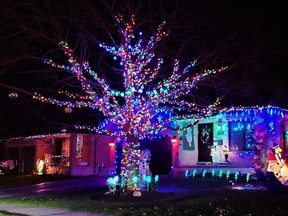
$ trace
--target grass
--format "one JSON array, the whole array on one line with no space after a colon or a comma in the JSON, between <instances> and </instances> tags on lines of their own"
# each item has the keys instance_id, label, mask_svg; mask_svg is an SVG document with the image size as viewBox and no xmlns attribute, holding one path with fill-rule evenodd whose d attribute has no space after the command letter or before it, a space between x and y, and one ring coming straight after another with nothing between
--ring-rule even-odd
<instances>
[{"instance_id":1,"label":"grass","mask_svg":"<svg viewBox=\"0 0 288 216\"><path fill-rule=\"evenodd\" d=\"M209 177L205 178L198 177L194 178L188 178L184 179L174 178L159 180L158 184L158 188L181 188L186 190L178 191L163 192L157 190L153 192L143 192L142 197L133 197L129 193L104 194L108 191L108 187L104 187L86 190L82 190L81 193L69 192L40 196L25 197L0 200L1 203L10 203L22 205L48 207L67 209L122 216L169 215L178 216L189 215L224 215L287 215L288 211L287 204L288 194L275 194L265 190L231 190L226 179L213 178ZM241 181L242 185L247 183Z\"/></svg>"}]
</instances>

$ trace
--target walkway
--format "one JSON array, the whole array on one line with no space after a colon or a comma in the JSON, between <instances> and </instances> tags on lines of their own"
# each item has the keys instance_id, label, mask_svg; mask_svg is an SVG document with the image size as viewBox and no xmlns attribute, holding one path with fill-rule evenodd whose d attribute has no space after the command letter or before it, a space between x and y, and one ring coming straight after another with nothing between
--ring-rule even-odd
<instances>
[{"instance_id":1,"label":"walkway","mask_svg":"<svg viewBox=\"0 0 288 216\"><path fill-rule=\"evenodd\" d=\"M3 199L15 197L28 196L32 195L54 193L74 190L77 191L84 189L94 188L101 187L106 185L107 176L91 176L87 177L72 179L50 182L44 182L39 184L12 188L0 189L0 199ZM64 216L102 216L104 215L94 213L75 211L49 208L35 207L21 206L12 204L8 204L0 203L0 214L6 212L18 216L55 216L59 215Z\"/></svg>"},{"instance_id":2,"label":"walkway","mask_svg":"<svg viewBox=\"0 0 288 216\"><path fill-rule=\"evenodd\" d=\"M59 215L64 216L105 216L101 214L100 214L85 212L76 211L57 209L48 208L36 207L32 207L20 206L12 204L0 204L0 214L3 213L8 213L12 214L16 216L55 216Z\"/></svg>"}]
</instances>

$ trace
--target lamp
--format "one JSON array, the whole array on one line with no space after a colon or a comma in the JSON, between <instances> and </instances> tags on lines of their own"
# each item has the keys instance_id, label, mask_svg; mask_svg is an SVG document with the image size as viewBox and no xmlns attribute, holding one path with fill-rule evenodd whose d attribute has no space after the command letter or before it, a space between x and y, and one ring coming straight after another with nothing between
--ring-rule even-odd
<instances>
[{"instance_id":1,"label":"lamp","mask_svg":"<svg viewBox=\"0 0 288 216\"><path fill-rule=\"evenodd\" d=\"M172 144L177 144L177 140L176 136L172 136L174 137L171 139Z\"/></svg>"}]
</instances>

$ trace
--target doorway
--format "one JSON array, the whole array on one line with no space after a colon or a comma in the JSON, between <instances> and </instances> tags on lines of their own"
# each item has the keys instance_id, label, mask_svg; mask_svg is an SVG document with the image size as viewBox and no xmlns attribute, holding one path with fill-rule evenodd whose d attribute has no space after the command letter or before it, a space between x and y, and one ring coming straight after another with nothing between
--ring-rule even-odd
<instances>
[{"instance_id":1,"label":"doorway","mask_svg":"<svg viewBox=\"0 0 288 216\"><path fill-rule=\"evenodd\" d=\"M35 146L26 146L22 148L22 173L27 174L32 174L35 169Z\"/></svg>"},{"instance_id":2,"label":"doorway","mask_svg":"<svg viewBox=\"0 0 288 216\"><path fill-rule=\"evenodd\" d=\"M171 172L172 160L172 149L171 138L167 137L163 137L161 138L157 138L151 139L147 138L147 139L140 140L140 148L141 150L145 149L149 150L151 154L150 169L153 175L166 175L170 173Z\"/></svg>"},{"instance_id":3,"label":"doorway","mask_svg":"<svg viewBox=\"0 0 288 216\"><path fill-rule=\"evenodd\" d=\"M213 146L213 123L206 123L204 124L198 124L198 161L201 162L212 162L211 149L212 144Z\"/></svg>"}]
</instances>

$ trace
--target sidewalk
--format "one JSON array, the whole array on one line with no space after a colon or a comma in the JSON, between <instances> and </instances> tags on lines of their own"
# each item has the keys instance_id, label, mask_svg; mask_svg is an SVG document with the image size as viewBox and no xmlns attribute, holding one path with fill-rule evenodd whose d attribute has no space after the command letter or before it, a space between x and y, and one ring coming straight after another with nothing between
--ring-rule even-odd
<instances>
[{"instance_id":1,"label":"sidewalk","mask_svg":"<svg viewBox=\"0 0 288 216\"><path fill-rule=\"evenodd\" d=\"M101 214L100 214L85 212L73 211L69 210L55 209L50 208L34 207L21 206L12 204L0 204L0 214L3 213L8 213L12 214L16 216L53 216L51 215L55 216L59 215L64 216L105 216Z\"/></svg>"}]
</instances>

